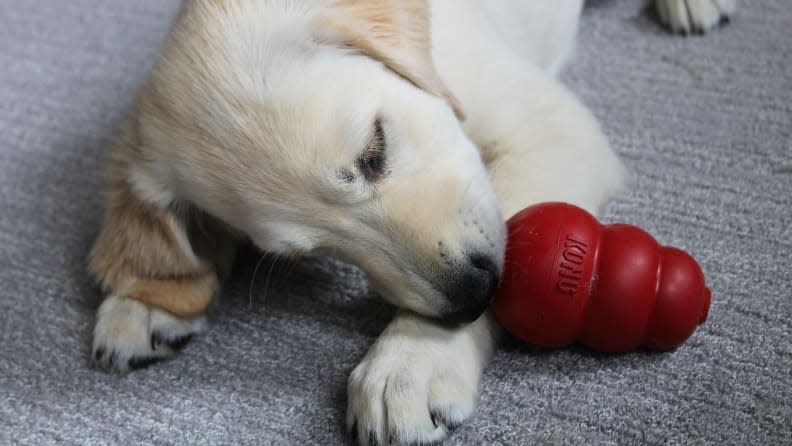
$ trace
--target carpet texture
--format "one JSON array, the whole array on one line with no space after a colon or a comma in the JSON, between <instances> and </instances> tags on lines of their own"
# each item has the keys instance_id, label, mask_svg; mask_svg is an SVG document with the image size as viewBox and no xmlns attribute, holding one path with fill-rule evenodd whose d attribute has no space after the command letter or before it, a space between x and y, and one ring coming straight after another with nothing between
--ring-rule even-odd
<instances>
[{"instance_id":1,"label":"carpet texture","mask_svg":"<svg viewBox=\"0 0 792 446\"><path fill-rule=\"evenodd\" d=\"M98 174L106 147L161 44L177 6L176 0L0 0L0 444L121 444L126 445L213 444L321 445L344 444L345 379L393 313L370 292L358 269L327 259L290 263L265 261L250 291L257 253L243 253L207 334L193 341L178 359L123 377L96 372L88 364L90 336L99 293L85 274L86 254L100 224L102 180ZM643 352L615 356L596 355L578 348L540 354L517 347L501 348L483 379L481 402L474 418L448 444L792 444L792 25L792 11L787 0L744 2L732 24L704 37L677 37L666 34L635 0L596 1L586 8L577 55L563 77L593 109L633 174L631 185L613 202L603 220L629 222L644 227L662 242L687 249L701 261L714 295L709 321L679 350L661 355Z\"/></svg>"}]
</instances>

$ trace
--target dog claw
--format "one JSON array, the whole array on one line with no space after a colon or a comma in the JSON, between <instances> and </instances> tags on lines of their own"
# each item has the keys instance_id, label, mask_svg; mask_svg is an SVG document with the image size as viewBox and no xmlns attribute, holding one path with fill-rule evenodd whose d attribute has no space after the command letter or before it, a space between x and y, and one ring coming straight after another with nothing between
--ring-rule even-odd
<instances>
[{"instance_id":1,"label":"dog claw","mask_svg":"<svg viewBox=\"0 0 792 446\"><path fill-rule=\"evenodd\" d=\"M350 426L352 427L348 427L348 432L352 441L353 444L357 444L359 436L357 427L357 423L356 421Z\"/></svg>"},{"instance_id":2,"label":"dog claw","mask_svg":"<svg viewBox=\"0 0 792 446\"><path fill-rule=\"evenodd\" d=\"M194 335L186 335L177 337L170 339L166 339L161 335L157 333L153 333L151 336L151 348L156 351L162 344L164 344L174 351L179 351L183 349L192 339Z\"/></svg>"},{"instance_id":3,"label":"dog claw","mask_svg":"<svg viewBox=\"0 0 792 446\"><path fill-rule=\"evenodd\" d=\"M173 351L179 351L183 349L192 339L193 335L190 334L172 339L166 342Z\"/></svg>"},{"instance_id":4,"label":"dog claw","mask_svg":"<svg viewBox=\"0 0 792 446\"><path fill-rule=\"evenodd\" d=\"M157 350L157 349L161 343L161 340L157 334L152 334L151 339L151 349L153 350Z\"/></svg>"},{"instance_id":5,"label":"dog claw","mask_svg":"<svg viewBox=\"0 0 792 446\"><path fill-rule=\"evenodd\" d=\"M146 368L163 358L149 357L144 357L140 358L134 357L129 360L128 364L129 368L135 370L139 369Z\"/></svg>"},{"instance_id":6,"label":"dog claw","mask_svg":"<svg viewBox=\"0 0 792 446\"><path fill-rule=\"evenodd\" d=\"M431 419L431 420L435 428L438 428L439 426L438 418L439 418L436 414L432 413L431 415L430 413Z\"/></svg>"}]
</instances>

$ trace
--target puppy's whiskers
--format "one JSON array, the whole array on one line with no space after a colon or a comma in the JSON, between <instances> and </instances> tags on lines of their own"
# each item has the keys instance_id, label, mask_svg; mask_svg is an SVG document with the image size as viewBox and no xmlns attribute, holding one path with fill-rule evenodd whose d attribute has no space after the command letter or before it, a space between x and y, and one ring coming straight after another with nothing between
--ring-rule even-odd
<instances>
[{"instance_id":1,"label":"puppy's whiskers","mask_svg":"<svg viewBox=\"0 0 792 446\"><path fill-rule=\"evenodd\" d=\"M471 190L474 184L480 181L480 177L476 176L471 178L470 179L461 196L467 197ZM475 209L479 207L487 198L481 195L475 196L475 203L472 208Z\"/></svg>"},{"instance_id":2,"label":"puppy's whiskers","mask_svg":"<svg viewBox=\"0 0 792 446\"><path fill-rule=\"evenodd\" d=\"M262 299L262 307L266 301L267 296L271 279L275 264L276 264L278 259L279 258L275 257L272 262L268 271L268 273L265 282L265 286L264 293Z\"/></svg>"},{"instance_id":3,"label":"puppy's whiskers","mask_svg":"<svg viewBox=\"0 0 792 446\"><path fill-rule=\"evenodd\" d=\"M468 180L468 183L464 190L462 194L462 196L467 196L471 188L478 178L477 177L473 177Z\"/></svg>"},{"instance_id":4,"label":"puppy's whiskers","mask_svg":"<svg viewBox=\"0 0 792 446\"><path fill-rule=\"evenodd\" d=\"M268 253L264 253L260 258L255 267L252 276L249 288L249 310L253 311L253 295L256 277L259 270L264 260L268 257ZM266 296L272 270L277 259L273 257L273 260L266 278L265 285L264 295L262 303L266 301Z\"/></svg>"},{"instance_id":5,"label":"puppy's whiskers","mask_svg":"<svg viewBox=\"0 0 792 446\"><path fill-rule=\"evenodd\" d=\"M290 253L282 254L264 253L257 262L252 275L249 288L249 294L248 298L249 302L249 310L253 311L253 304L255 285L255 281L259 270L265 259L271 258L272 263L271 263L266 276L263 295L261 303L264 304L267 300L269 288L276 263L282 263L281 260L285 261L289 268L286 273L287 277L293 270L298 263L299 256Z\"/></svg>"}]
</instances>

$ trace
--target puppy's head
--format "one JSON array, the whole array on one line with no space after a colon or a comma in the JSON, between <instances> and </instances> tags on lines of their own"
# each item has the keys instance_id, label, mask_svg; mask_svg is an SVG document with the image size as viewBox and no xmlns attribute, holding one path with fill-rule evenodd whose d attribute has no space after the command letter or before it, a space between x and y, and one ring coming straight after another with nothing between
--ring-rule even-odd
<instances>
[{"instance_id":1,"label":"puppy's head","mask_svg":"<svg viewBox=\"0 0 792 446\"><path fill-rule=\"evenodd\" d=\"M135 167L136 177L167 189L174 198L189 201L247 234L260 248L277 254L328 253L362 266L379 292L393 303L425 315L453 321L471 321L485 311L502 269L505 231L497 200L478 152L465 135L457 118L462 112L435 72L429 51L427 15L425 1L380 2L326 1L313 5L239 0L220 2L198 0L184 10L140 103L139 125L146 161Z\"/></svg>"}]
</instances>

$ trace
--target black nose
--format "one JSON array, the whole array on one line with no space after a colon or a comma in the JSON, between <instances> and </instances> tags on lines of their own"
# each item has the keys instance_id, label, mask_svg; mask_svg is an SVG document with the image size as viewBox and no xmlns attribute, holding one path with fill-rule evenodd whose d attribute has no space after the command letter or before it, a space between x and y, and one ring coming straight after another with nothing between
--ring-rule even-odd
<instances>
[{"instance_id":1,"label":"black nose","mask_svg":"<svg viewBox=\"0 0 792 446\"><path fill-rule=\"evenodd\" d=\"M448 298L446 309L440 317L445 321L451 323L468 323L477 319L487 308L497 288L500 277L500 271L495 260L487 255L477 253L468 256L466 264L460 269L455 279L451 281L447 294Z\"/></svg>"}]
</instances>

